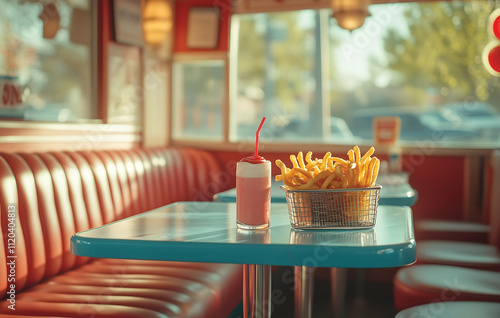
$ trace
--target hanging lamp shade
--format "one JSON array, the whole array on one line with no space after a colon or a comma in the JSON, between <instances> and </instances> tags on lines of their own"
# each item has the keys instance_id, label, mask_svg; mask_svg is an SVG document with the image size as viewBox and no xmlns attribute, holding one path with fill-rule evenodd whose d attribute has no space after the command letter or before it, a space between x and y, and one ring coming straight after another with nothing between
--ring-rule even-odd
<instances>
[{"instance_id":1,"label":"hanging lamp shade","mask_svg":"<svg viewBox=\"0 0 500 318\"><path fill-rule=\"evenodd\" d=\"M144 4L142 15L142 25L145 42L153 46L158 46L163 42L172 28L173 20L172 8L170 2L163 0L146 0Z\"/></svg>"},{"instance_id":2,"label":"hanging lamp shade","mask_svg":"<svg viewBox=\"0 0 500 318\"><path fill-rule=\"evenodd\" d=\"M332 17L336 19L339 26L350 31L352 31L360 27L364 24L365 18L371 15L368 9L369 3L370 5L370 0L332 0L332 10L333 12Z\"/></svg>"}]
</instances>

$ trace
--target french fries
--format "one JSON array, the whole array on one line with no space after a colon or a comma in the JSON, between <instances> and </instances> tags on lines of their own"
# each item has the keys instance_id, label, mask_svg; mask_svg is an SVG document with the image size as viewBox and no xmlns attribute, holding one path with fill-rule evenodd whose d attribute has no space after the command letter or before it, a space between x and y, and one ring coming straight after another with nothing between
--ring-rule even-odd
<instances>
[{"instance_id":1,"label":"french fries","mask_svg":"<svg viewBox=\"0 0 500 318\"><path fill-rule=\"evenodd\" d=\"M296 156L291 154L290 159L293 168L288 168L279 158L275 163L280 168L281 174L275 176L275 181L282 181L289 190L311 190L328 189L351 188L362 188L374 186L378 175L380 164L380 160L376 157L372 157L375 150L373 146L362 156L358 146L355 146L347 152L348 159L333 157L329 151L320 159L312 159L312 152L309 151L305 156L300 151Z\"/></svg>"}]
</instances>

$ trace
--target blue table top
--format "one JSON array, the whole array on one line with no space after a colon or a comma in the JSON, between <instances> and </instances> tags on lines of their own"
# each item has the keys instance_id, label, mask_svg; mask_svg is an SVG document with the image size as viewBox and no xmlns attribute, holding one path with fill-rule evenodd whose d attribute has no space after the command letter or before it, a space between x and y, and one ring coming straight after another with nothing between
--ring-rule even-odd
<instances>
[{"instance_id":1,"label":"blue table top","mask_svg":"<svg viewBox=\"0 0 500 318\"><path fill-rule=\"evenodd\" d=\"M410 207L379 206L376 225L370 229L348 230L294 230L290 225L287 205L282 203L271 203L271 227L264 231L249 231L237 229L235 217L236 205L232 203L210 202L179 202L93 229L77 233L71 239L71 249L73 254L92 257L108 258L159 260L224 263L353 268L374 268L402 266L413 263L416 259L416 246L413 233L412 213Z\"/></svg>"},{"instance_id":2,"label":"blue table top","mask_svg":"<svg viewBox=\"0 0 500 318\"><path fill-rule=\"evenodd\" d=\"M387 179L379 178L384 182L377 182L383 186L380 193L379 204L382 205L413 206L417 199L417 192L406 182L387 182ZM271 188L271 201L278 203L286 203L286 199L285 192L279 188L284 183L273 181ZM213 200L217 202L236 202L236 189L234 188L214 195Z\"/></svg>"}]
</instances>

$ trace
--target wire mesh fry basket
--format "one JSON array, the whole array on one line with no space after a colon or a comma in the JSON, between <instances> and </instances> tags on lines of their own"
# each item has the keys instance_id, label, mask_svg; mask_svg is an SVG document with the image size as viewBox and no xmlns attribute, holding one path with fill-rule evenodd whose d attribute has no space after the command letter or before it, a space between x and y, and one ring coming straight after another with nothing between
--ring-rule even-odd
<instances>
[{"instance_id":1,"label":"wire mesh fry basket","mask_svg":"<svg viewBox=\"0 0 500 318\"><path fill-rule=\"evenodd\" d=\"M361 188L329 189L321 190L291 190L282 185L280 188L285 191L291 225L294 229L345 229L368 228L375 226L379 197L381 186L377 185L373 187Z\"/></svg>"}]
</instances>

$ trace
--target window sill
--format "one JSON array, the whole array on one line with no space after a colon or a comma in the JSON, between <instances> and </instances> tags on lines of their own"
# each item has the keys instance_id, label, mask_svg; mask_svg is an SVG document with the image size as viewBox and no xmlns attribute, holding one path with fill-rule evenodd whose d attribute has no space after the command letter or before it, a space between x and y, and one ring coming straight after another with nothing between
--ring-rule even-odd
<instances>
[{"instance_id":1,"label":"window sill","mask_svg":"<svg viewBox=\"0 0 500 318\"><path fill-rule=\"evenodd\" d=\"M473 143L469 142L465 143L451 143L428 141L420 141L416 142L401 142L402 153L406 155L425 156L484 156L489 154L492 150L500 148L500 143ZM321 143L299 142L269 142L261 141L259 145L259 153L296 153L299 151L310 151L320 153L324 153L329 151L333 153L345 153L355 145L358 145L362 150L367 149L373 145L367 141L352 143ZM173 140L170 145L181 147L190 147L214 151L227 151L243 153L252 153L254 149L254 141L227 142L200 140ZM385 153L387 148L379 145L376 152Z\"/></svg>"},{"instance_id":2,"label":"window sill","mask_svg":"<svg viewBox=\"0 0 500 318\"><path fill-rule=\"evenodd\" d=\"M81 123L24 122L8 121L0 122L0 129L2 133L0 136L0 151L53 151L57 150L70 151L105 149L129 149L139 146L141 141L141 128L133 125L111 124L103 124L100 120Z\"/></svg>"}]
</instances>

